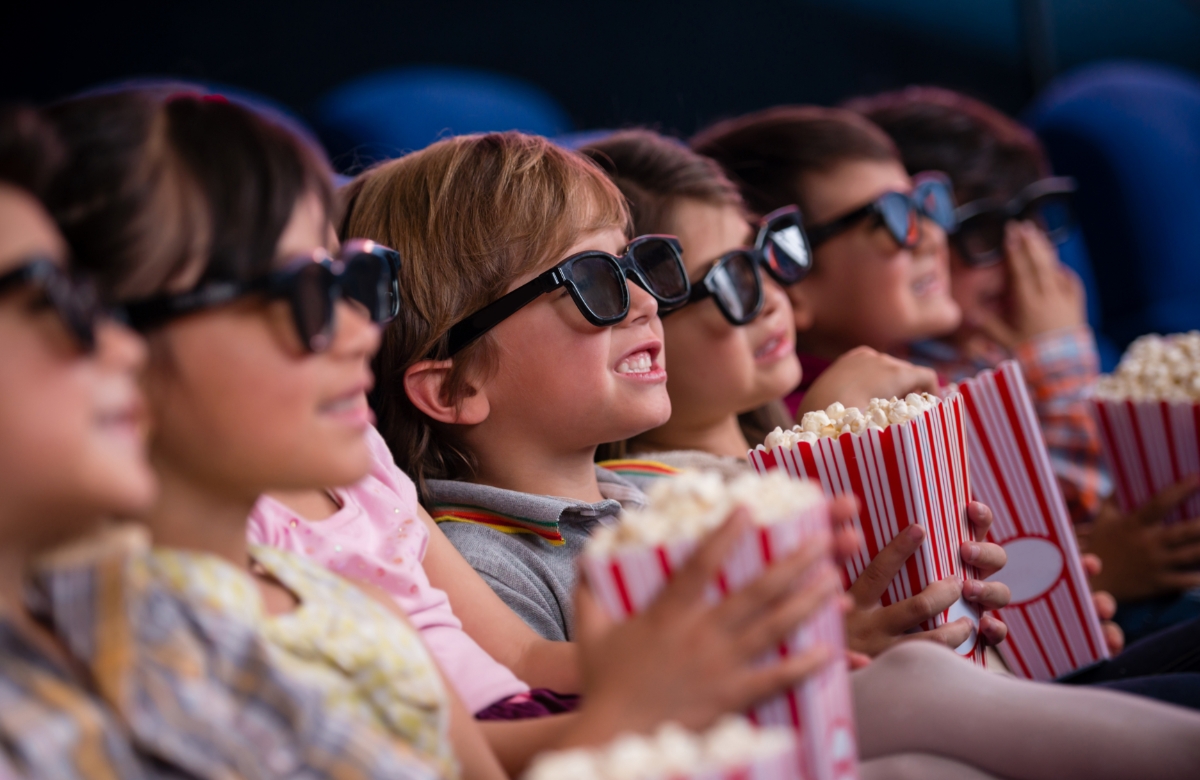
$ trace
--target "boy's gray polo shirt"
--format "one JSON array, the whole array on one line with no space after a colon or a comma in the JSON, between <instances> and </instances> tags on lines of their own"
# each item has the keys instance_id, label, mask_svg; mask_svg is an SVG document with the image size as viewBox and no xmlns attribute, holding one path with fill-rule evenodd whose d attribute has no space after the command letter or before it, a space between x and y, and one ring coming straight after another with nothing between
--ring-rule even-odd
<instances>
[{"instance_id":1,"label":"boy's gray polo shirt","mask_svg":"<svg viewBox=\"0 0 1200 780\"><path fill-rule=\"evenodd\" d=\"M613 523L622 508L640 508L646 504L646 496L634 483L610 471L597 467L597 477L603 501L591 504L579 500L523 493L461 481L431 480L427 484L431 499L428 509L455 547L498 595L542 637L566 642L572 639L576 559L595 527Z\"/></svg>"}]
</instances>

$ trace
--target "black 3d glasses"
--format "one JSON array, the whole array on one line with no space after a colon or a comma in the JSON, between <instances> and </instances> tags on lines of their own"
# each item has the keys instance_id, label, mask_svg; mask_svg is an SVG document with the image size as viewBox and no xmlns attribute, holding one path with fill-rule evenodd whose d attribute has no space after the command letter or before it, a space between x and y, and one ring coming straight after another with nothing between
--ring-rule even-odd
<instances>
[{"instance_id":1,"label":"black 3d glasses","mask_svg":"<svg viewBox=\"0 0 1200 780\"><path fill-rule=\"evenodd\" d=\"M1033 220L1039 224L1054 243L1061 243L1067 238L1074 223L1071 199L1077 188L1075 180L1069 177L1052 177L1039 180L1027 186L1006 203L991 199L981 199L963 205L956 210L958 228L951 236L966 265L976 267L992 265L1003 259L1005 224L1011 220Z\"/></svg>"},{"instance_id":2,"label":"black 3d glasses","mask_svg":"<svg viewBox=\"0 0 1200 780\"><path fill-rule=\"evenodd\" d=\"M247 282L209 282L187 293L157 296L124 305L125 316L132 327L143 332L182 316L223 305L249 295L263 295L269 298L287 300L298 335L308 352L319 352L327 349L333 338L335 326L334 314L337 301L343 298L362 307L373 322L381 325L398 315L400 303L398 281L400 258L397 252L372 241L359 239L347 242L334 258L323 250L295 259L280 270Z\"/></svg>"},{"instance_id":3,"label":"black 3d glasses","mask_svg":"<svg viewBox=\"0 0 1200 780\"><path fill-rule=\"evenodd\" d=\"M626 279L630 279L654 296L662 312L683 305L688 299L690 286L681 258L681 250L677 239L671 236L649 235L633 239L620 257L601 251L586 251L567 258L550 269L455 324L447 333L445 357L452 357L500 323L542 295L565 286L577 308L590 323L597 326L615 325L629 315L630 299ZM436 348L430 358L440 355Z\"/></svg>"},{"instance_id":4,"label":"black 3d glasses","mask_svg":"<svg viewBox=\"0 0 1200 780\"><path fill-rule=\"evenodd\" d=\"M909 193L889 191L870 202L841 216L820 225L810 227L807 231L810 243L815 247L869 218L877 219L901 248L914 248L920 239L920 217L927 218L949 233L957 228L953 191L949 180L943 173L927 172L915 176L913 190Z\"/></svg>"},{"instance_id":5,"label":"black 3d glasses","mask_svg":"<svg viewBox=\"0 0 1200 780\"><path fill-rule=\"evenodd\" d=\"M95 287L85 280L70 275L51 259L40 257L27 259L20 267L0 275L0 293L13 287L26 286L36 289L54 310L85 353L91 353L95 348L95 334L96 324L109 313L101 304Z\"/></svg>"}]
</instances>

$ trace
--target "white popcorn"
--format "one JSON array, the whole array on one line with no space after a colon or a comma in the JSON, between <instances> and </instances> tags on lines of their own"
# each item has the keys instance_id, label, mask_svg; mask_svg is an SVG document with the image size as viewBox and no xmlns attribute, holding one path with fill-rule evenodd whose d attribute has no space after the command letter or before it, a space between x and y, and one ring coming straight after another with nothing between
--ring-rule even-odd
<instances>
[{"instance_id":1,"label":"white popcorn","mask_svg":"<svg viewBox=\"0 0 1200 780\"><path fill-rule=\"evenodd\" d=\"M716 471L687 471L660 480L648 491L649 504L646 508L623 513L619 524L598 529L589 541L588 552L604 554L624 546L656 545L679 539L698 538L718 527L736 506L745 506L758 526L794 518L798 512L824 500L822 491L814 483L792 479L782 472L772 472L763 476L748 471L727 483Z\"/></svg>"},{"instance_id":2,"label":"white popcorn","mask_svg":"<svg viewBox=\"0 0 1200 780\"><path fill-rule=\"evenodd\" d=\"M826 409L806 413L798 424L790 430L783 430L780 426L768 434L761 449L788 448L800 442L815 443L819 437L837 437L844 433L861 434L870 429L883 429L890 425L902 424L917 418L941 402L934 395L910 393L903 399L871 399L865 412L855 407L846 408L840 403L835 402Z\"/></svg>"},{"instance_id":3,"label":"white popcorn","mask_svg":"<svg viewBox=\"0 0 1200 780\"><path fill-rule=\"evenodd\" d=\"M1140 337L1131 344L1113 374L1099 377L1096 388L1097 397L1111 399L1186 401L1200 401L1200 330L1165 336L1152 334Z\"/></svg>"},{"instance_id":4,"label":"white popcorn","mask_svg":"<svg viewBox=\"0 0 1200 780\"><path fill-rule=\"evenodd\" d=\"M739 768L758 760L769 759L795 747L795 732L785 727L757 728L741 716L726 716L705 734L698 735L672 723L663 724L651 737L624 734L605 747L592 750L578 749L548 753L536 757L523 780L655 780L707 771Z\"/></svg>"}]
</instances>

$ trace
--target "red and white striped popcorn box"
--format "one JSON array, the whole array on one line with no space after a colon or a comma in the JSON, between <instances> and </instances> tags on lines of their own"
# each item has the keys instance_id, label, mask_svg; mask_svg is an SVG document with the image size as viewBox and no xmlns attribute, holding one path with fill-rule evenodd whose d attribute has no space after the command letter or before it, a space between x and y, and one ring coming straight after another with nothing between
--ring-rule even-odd
<instances>
[{"instance_id":1,"label":"red and white striped popcorn box","mask_svg":"<svg viewBox=\"0 0 1200 780\"><path fill-rule=\"evenodd\" d=\"M791 749L756 759L748 764L733 767L704 770L690 774L672 775L669 780L806 780L799 757L799 745ZM832 775L836 777L857 777L857 772L849 775Z\"/></svg>"},{"instance_id":2,"label":"red and white striped popcorn box","mask_svg":"<svg viewBox=\"0 0 1200 780\"><path fill-rule=\"evenodd\" d=\"M1014 674L1028 679L1049 680L1109 657L1081 560L1073 525L1052 466L1021 368L1015 361L1007 361L958 386L965 402L971 486L976 497L991 508L995 520L988 538L1007 550L1007 565L991 578L1009 585L1013 599L999 614L1009 628L1007 639L997 648Z\"/></svg>"},{"instance_id":3,"label":"red and white striped popcorn box","mask_svg":"<svg viewBox=\"0 0 1200 780\"><path fill-rule=\"evenodd\" d=\"M920 524L927 532L923 544L900 571L880 599L884 607L917 594L932 583L951 576L975 577L974 568L961 562L960 543L969 537L965 508L970 501L962 399L955 393L914 420L882 429L819 439L814 443L800 442L791 447L761 448L750 451L749 458L759 473L781 468L794 478L818 480L827 496L854 494L860 505L852 523L865 543L845 565L844 580L848 587L889 542L911 524ZM929 630L967 615L978 627L978 612L968 601L961 599L923 627ZM956 651L980 666L986 666L985 654L975 629Z\"/></svg>"},{"instance_id":4,"label":"red and white striped popcorn box","mask_svg":"<svg viewBox=\"0 0 1200 780\"><path fill-rule=\"evenodd\" d=\"M759 704L746 714L755 724L789 726L797 730L800 777L804 780L852 780L857 777L857 748L846 664L835 660L786 693ZM696 548L698 540L683 540L663 545L619 548L609 555L586 552L580 557L588 580L602 605L614 619L622 619L645 610ZM824 502L799 512L794 520L777 522L748 531L728 557L715 581L709 586L708 598L713 603L755 580L771 563L798 549L806 541L829 527L828 507ZM838 660L844 655L844 625L840 608L832 600L798 628L775 652L779 658L795 655L819 643L829 647Z\"/></svg>"},{"instance_id":5,"label":"red and white striped popcorn box","mask_svg":"<svg viewBox=\"0 0 1200 780\"><path fill-rule=\"evenodd\" d=\"M1121 509L1128 513L1143 505L1159 492L1187 477L1200 474L1200 403L1185 401L1121 400L1093 397L1089 403L1099 429L1102 445L1113 480L1116 499ZM1189 497L1184 503L1165 518L1167 523L1200 516L1200 492Z\"/></svg>"}]
</instances>

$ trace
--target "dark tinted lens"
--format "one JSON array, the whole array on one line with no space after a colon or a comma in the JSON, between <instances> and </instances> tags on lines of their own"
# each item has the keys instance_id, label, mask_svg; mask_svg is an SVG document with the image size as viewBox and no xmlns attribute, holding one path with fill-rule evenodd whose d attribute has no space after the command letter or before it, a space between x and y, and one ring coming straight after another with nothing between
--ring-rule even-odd
<instances>
[{"instance_id":1,"label":"dark tinted lens","mask_svg":"<svg viewBox=\"0 0 1200 780\"><path fill-rule=\"evenodd\" d=\"M717 265L709 277L710 290L717 299L729 318L737 324L745 324L757 315L762 303L762 291L761 280L756 272L754 256L746 252L737 252L728 256Z\"/></svg>"},{"instance_id":2,"label":"dark tinted lens","mask_svg":"<svg viewBox=\"0 0 1200 780\"><path fill-rule=\"evenodd\" d=\"M783 284L792 284L804 278L811 266L811 256L808 243L797 218L790 215L772 222L768 227L763 252L768 267L777 281Z\"/></svg>"},{"instance_id":3,"label":"dark tinted lens","mask_svg":"<svg viewBox=\"0 0 1200 780\"><path fill-rule=\"evenodd\" d=\"M42 277L40 283L47 298L72 335L86 352L91 352L95 346L95 323L99 316L98 296L94 287L87 282L73 281L60 271L54 271Z\"/></svg>"},{"instance_id":4,"label":"dark tinted lens","mask_svg":"<svg viewBox=\"0 0 1200 780\"><path fill-rule=\"evenodd\" d=\"M688 292L688 285L684 269L676 249L669 241L662 239L650 239L634 245L631 249L632 258L646 278L650 287L649 292L664 303L674 303L680 301Z\"/></svg>"},{"instance_id":5,"label":"dark tinted lens","mask_svg":"<svg viewBox=\"0 0 1200 780\"><path fill-rule=\"evenodd\" d=\"M920 182L914 190L913 196L921 213L947 231L952 232L956 224L953 195L949 187L945 182L935 179Z\"/></svg>"},{"instance_id":6,"label":"dark tinted lens","mask_svg":"<svg viewBox=\"0 0 1200 780\"><path fill-rule=\"evenodd\" d=\"M346 264L340 279L342 290L345 297L362 305L373 322L380 323L388 321L398 313L398 301L394 294L395 280L387 263L373 254L364 253L351 258Z\"/></svg>"},{"instance_id":7,"label":"dark tinted lens","mask_svg":"<svg viewBox=\"0 0 1200 780\"><path fill-rule=\"evenodd\" d=\"M613 260L606 255L596 255L585 255L577 259L569 268L568 274L579 297L596 318L603 320L616 322L628 312L628 293L624 276Z\"/></svg>"},{"instance_id":8,"label":"dark tinted lens","mask_svg":"<svg viewBox=\"0 0 1200 780\"><path fill-rule=\"evenodd\" d=\"M880 197L877 202L884 224L898 244L905 248L915 246L919 236L915 211L910 200L907 196L897 193L889 192Z\"/></svg>"},{"instance_id":9,"label":"dark tinted lens","mask_svg":"<svg viewBox=\"0 0 1200 780\"><path fill-rule=\"evenodd\" d=\"M968 265L987 265L1001 260L1003 256L1003 241L1006 218L1002 213L986 212L968 218L961 223L955 238L964 255L963 260Z\"/></svg>"},{"instance_id":10,"label":"dark tinted lens","mask_svg":"<svg viewBox=\"0 0 1200 780\"><path fill-rule=\"evenodd\" d=\"M1024 219L1032 219L1039 223L1053 241L1057 243L1065 241L1073 224L1073 214L1071 209L1069 196L1061 194L1051 194L1036 199L1029 203L1020 216Z\"/></svg>"},{"instance_id":11,"label":"dark tinted lens","mask_svg":"<svg viewBox=\"0 0 1200 780\"><path fill-rule=\"evenodd\" d=\"M327 348L332 337L332 326L333 304L332 298L333 274L326 266L315 263L304 266L294 273L286 292L300 339L310 351L318 352Z\"/></svg>"}]
</instances>

